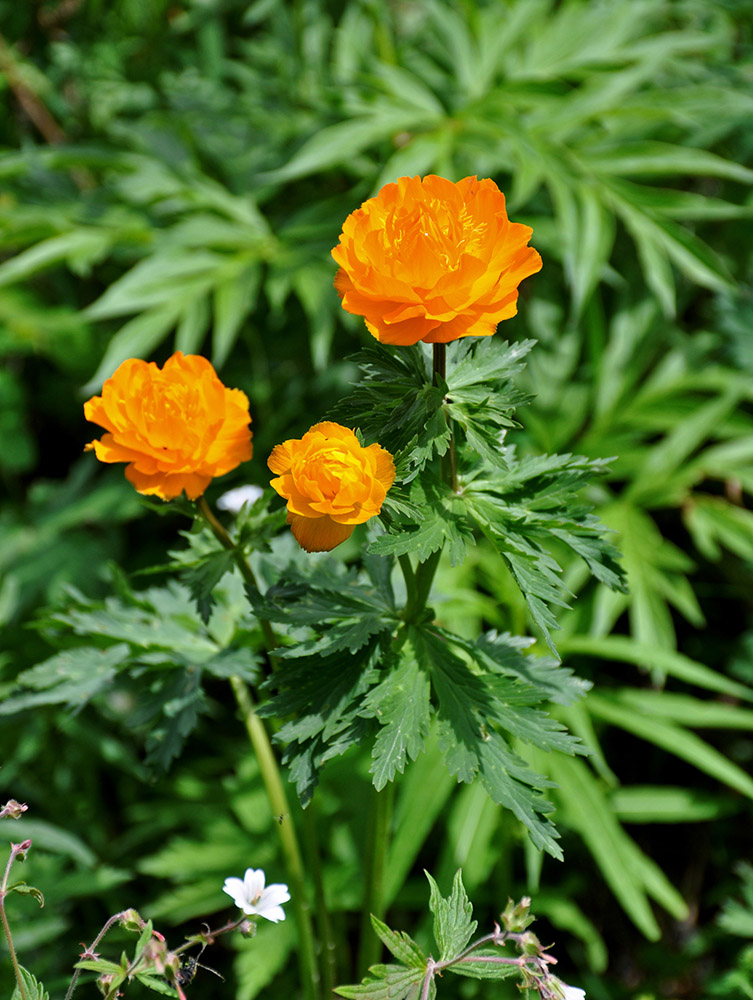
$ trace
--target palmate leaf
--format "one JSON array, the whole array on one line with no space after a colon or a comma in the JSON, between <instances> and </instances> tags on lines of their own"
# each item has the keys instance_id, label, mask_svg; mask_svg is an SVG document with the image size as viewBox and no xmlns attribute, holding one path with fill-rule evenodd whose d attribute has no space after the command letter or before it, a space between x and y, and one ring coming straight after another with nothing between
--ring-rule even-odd
<instances>
[{"instance_id":1,"label":"palmate leaf","mask_svg":"<svg viewBox=\"0 0 753 1000\"><path fill-rule=\"evenodd\" d=\"M560 578L560 566L550 551L553 543L563 543L583 558L594 576L613 590L626 592L625 576L618 562L619 552L605 537L606 529L582 502L578 494L588 482L606 472L605 460L593 460L571 455L538 456L517 460L514 449L507 448L508 471L488 478L478 477L464 484L463 492L469 514L505 560L526 601L533 620L538 625L551 649L556 652L551 632L558 627L554 608L568 608L567 595Z\"/></svg>"},{"instance_id":2,"label":"palmate leaf","mask_svg":"<svg viewBox=\"0 0 753 1000\"><path fill-rule=\"evenodd\" d=\"M309 626L315 634L310 638L302 638L293 646L279 648L275 655L281 658L296 658L313 654L331 654L343 649L354 653L375 636L394 628L395 617L394 598L388 585L389 571L385 565L380 568L381 577L376 585L357 579L357 575L333 560L320 560L310 572L292 563L284 569L278 582L269 587L263 596L255 588L246 587L247 595L259 618L294 626ZM387 561L373 556L372 571L376 572L376 565Z\"/></svg>"},{"instance_id":3,"label":"palmate leaf","mask_svg":"<svg viewBox=\"0 0 753 1000\"><path fill-rule=\"evenodd\" d=\"M294 717L277 732L276 741L286 744L282 760L291 767L291 777L304 804L310 799L318 779L318 770L327 759L342 754L352 746L361 743L374 729L374 721L358 717L363 697L378 678L377 666L380 650L378 640L372 639L354 653L333 652L300 657L282 662L265 686L275 693L256 711L264 717Z\"/></svg>"},{"instance_id":4,"label":"palmate leaf","mask_svg":"<svg viewBox=\"0 0 753 1000\"><path fill-rule=\"evenodd\" d=\"M439 743L447 768L462 781L470 782L477 774L494 801L510 809L525 824L535 845L561 859L562 854L556 843L557 833L554 827L544 816L554 808L541 791L551 786L551 781L534 772L514 753L496 728L495 709L503 706L485 675L474 672L450 647L445 635L424 628L414 639L431 671L433 687L438 701L437 707ZM548 723L545 728L531 726L523 738L548 749L552 744L552 727ZM554 736L559 749L572 753L577 749L576 740ZM510 715L504 719L510 724Z\"/></svg>"},{"instance_id":5,"label":"palmate leaf","mask_svg":"<svg viewBox=\"0 0 753 1000\"><path fill-rule=\"evenodd\" d=\"M452 565L458 565L463 559L467 546L475 541L468 521L464 502L443 483L425 473L420 480L414 479L409 488L408 495L410 502L422 513L419 521L396 517L387 523L387 531L370 543L368 552L384 556L400 556L408 553L415 554L420 563L446 544Z\"/></svg>"}]
</instances>

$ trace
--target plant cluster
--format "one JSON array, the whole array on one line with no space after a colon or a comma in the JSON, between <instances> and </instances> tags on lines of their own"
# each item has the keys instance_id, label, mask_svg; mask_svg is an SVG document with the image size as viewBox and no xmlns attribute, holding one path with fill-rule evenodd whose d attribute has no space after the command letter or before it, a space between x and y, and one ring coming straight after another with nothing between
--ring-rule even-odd
<instances>
[{"instance_id":1,"label":"plant cluster","mask_svg":"<svg viewBox=\"0 0 753 1000\"><path fill-rule=\"evenodd\" d=\"M390 5L224 0L211 4L88 0L31 6L0 0L0 70L8 99L0 112L0 431L0 592L3 783L45 819L17 821L35 847L26 864L49 898L45 912L16 938L52 991L65 992L49 943L122 908L123 885L135 878L161 926L201 920L222 906L222 878L253 863L277 871L286 853L275 841L293 828L331 923L312 936L356 953L351 913L410 912L423 955L433 948L420 918L424 866L446 885L459 866L476 906L525 895L562 935L589 995L745 995L747 953L735 954L732 922L711 923L724 898L740 892L730 873L747 851L751 809L753 474L750 325L750 7L749 1L489 0ZM160 490L194 445L159 470L151 506L113 469L96 468L78 405L130 358L163 363L174 354L210 357L219 385L238 386L253 413L254 461L228 464L227 487L266 488L265 458L277 452L285 510L271 490L245 507L210 481L221 469L208 453L194 494L207 502L159 501ZM421 241L448 229L436 202L418 227L415 176L445 193L457 178L492 177L508 195L505 212L532 274L539 250L545 266L521 285L520 312L497 336L449 342L444 360L421 340L428 328L479 332L515 308L517 293L473 298L473 217L458 224L442 265L454 264L438 296L423 294L439 274L421 255ZM293 496L314 418L345 429L358 491L324 512L317 491ZM229 937L225 975L248 1000L291 966L292 920L254 953ZM233 723L235 712L264 721L308 808L270 789ZM385 250L371 273L362 267L380 190L403 223L413 269L405 286ZM368 920L361 929L358 963L323 972L324 982L356 981L378 958ZM395 480L368 466L375 447L393 457ZM141 486L161 457L138 443ZM332 555L306 555L284 525L328 550ZM339 248L338 304L330 249L349 215ZM242 708L244 685L253 688L258 712ZM382 789L371 801L354 771ZM388 831L385 857L370 841ZM374 343L350 307L380 335Z\"/></svg>"}]
</instances>

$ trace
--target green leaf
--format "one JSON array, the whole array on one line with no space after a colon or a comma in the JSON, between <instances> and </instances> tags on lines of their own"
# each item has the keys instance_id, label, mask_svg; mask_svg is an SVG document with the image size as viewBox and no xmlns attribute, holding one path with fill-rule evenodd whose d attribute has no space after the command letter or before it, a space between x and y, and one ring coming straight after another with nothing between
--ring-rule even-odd
<instances>
[{"instance_id":1,"label":"green leaf","mask_svg":"<svg viewBox=\"0 0 753 1000\"><path fill-rule=\"evenodd\" d=\"M709 177L714 176L739 181L745 184L753 183L753 170L706 150L690 146L652 140L643 140L635 142L622 140L614 144L601 143L581 148L582 152L587 155L589 168L614 175L668 176L693 175Z\"/></svg>"},{"instance_id":2,"label":"green leaf","mask_svg":"<svg viewBox=\"0 0 753 1000\"><path fill-rule=\"evenodd\" d=\"M510 809L527 828L534 843L556 857L561 857L554 826L542 817L553 810L553 805L538 791L551 786L551 781L533 771L515 754L495 728L497 712L509 725L514 718L506 714L489 679L472 671L466 663L449 648L446 632L439 636L425 630L417 634L417 642L423 649L420 659L430 665L432 681L438 704L437 712L439 744L448 770L462 781L471 782L477 774L494 801ZM537 743L551 746L549 733L556 730L548 721L545 729L535 725L525 729L527 738L534 737ZM572 740L562 742L572 752Z\"/></svg>"},{"instance_id":3,"label":"green leaf","mask_svg":"<svg viewBox=\"0 0 753 1000\"><path fill-rule=\"evenodd\" d=\"M181 581L187 586L196 605L197 611L205 625L209 622L213 606L217 603L212 592L223 576L233 568L234 564L233 552L222 549L208 554L198 561L188 566L181 574Z\"/></svg>"},{"instance_id":4,"label":"green leaf","mask_svg":"<svg viewBox=\"0 0 753 1000\"><path fill-rule=\"evenodd\" d=\"M743 770L714 748L694 734L680 727L655 716L645 717L637 715L634 709L625 707L604 695L591 694L589 698L588 707L593 714L638 736L685 760L693 766L753 799L753 779Z\"/></svg>"},{"instance_id":5,"label":"green leaf","mask_svg":"<svg viewBox=\"0 0 753 1000\"><path fill-rule=\"evenodd\" d=\"M357 153L398 133L410 130L428 118L425 110L384 103L369 116L340 122L321 128L305 142L284 166L260 176L258 180L263 183L277 184L316 173L336 164L350 162Z\"/></svg>"},{"instance_id":6,"label":"green leaf","mask_svg":"<svg viewBox=\"0 0 753 1000\"><path fill-rule=\"evenodd\" d=\"M49 995L42 983L37 980L34 975L20 966L19 971L24 990L23 997L27 1000L49 1000ZM10 999L11 1000L22 1000L22 994L17 981Z\"/></svg>"},{"instance_id":7,"label":"green leaf","mask_svg":"<svg viewBox=\"0 0 753 1000\"><path fill-rule=\"evenodd\" d=\"M235 342L240 328L255 304L262 275L258 266L252 265L218 284L214 290L214 326L212 344L212 363L216 369L220 369L225 362Z\"/></svg>"},{"instance_id":8,"label":"green leaf","mask_svg":"<svg viewBox=\"0 0 753 1000\"><path fill-rule=\"evenodd\" d=\"M569 654L578 654L629 663L657 672L662 675L673 676L687 683L753 702L753 690L745 685L738 682L677 652L647 645L625 636L610 636L602 637L581 635L568 637L563 643L564 653Z\"/></svg>"},{"instance_id":9,"label":"green leaf","mask_svg":"<svg viewBox=\"0 0 753 1000\"><path fill-rule=\"evenodd\" d=\"M370 967L369 976L359 985L337 987L333 992L349 1000L418 1000L425 974L422 969L391 965L378 965ZM433 1000L436 994L436 988L432 981L427 1000Z\"/></svg>"},{"instance_id":10,"label":"green leaf","mask_svg":"<svg viewBox=\"0 0 753 1000\"><path fill-rule=\"evenodd\" d=\"M0 702L0 715L7 715L42 705L65 704L70 708L79 709L97 694L106 689L117 673L117 667L125 661L129 654L128 646L121 643L105 649L84 646L62 652L18 675L17 682L18 686L34 693L11 694Z\"/></svg>"},{"instance_id":11,"label":"green leaf","mask_svg":"<svg viewBox=\"0 0 753 1000\"><path fill-rule=\"evenodd\" d=\"M396 958L404 964L425 971L427 960L420 948L406 932L402 931L398 932L392 930L384 923L372 914L370 918L373 929L392 954Z\"/></svg>"},{"instance_id":12,"label":"green leaf","mask_svg":"<svg viewBox=\"0 0 753 1000\"><path fill-rule=\"evenodd\" d=\"M654 823L689 823L717 819L728 813L734 806L722 795L712 795L694 789L672 786L636 785L614 789L609 798L616 815L622 822L643 824Z\"/></svg>"},{"instance_id":13,"label":"green leaf","mask_svg":"<svg viewBox=\"0 0 753 1000\"><path fill-rule=\"evenodd\" d=\"M418 659L413 643L409 636L401 647L397 656L397 665L391 669L383 681L371 689L364 699L359 715L368 718L376 718L381 727L375 740L372 752L373 761L370 770L375 788L379 791L394 778L396 772L403 773L408 758L415 761L423 750L431 719L430 682Z\"/></svg>"},{"instance_id":14,"label":"green leaf","mask_svg":"<svg viewBox=\"0 0 753 1000\"><path fill-rule=\"evenodd\" d=\"M86 274L92 264L102 259L109 249L114 235L107 229L91 229L75 229L42 241L3 263L0 267L0 287L25 280L50 266L66 261L77 274Z\"/></svg>"},{"instance_id":15,"label":"green leaf","mask_svg":"<svg viewBox=\"0 0 753 1000\"><path fill-rule=\"evenodd\" d=\"M13 892L22 895L30 895L34 897L41 907L44 907L44 897L42 893L39 889L24 882L18 882L7 887L7 893Z\"/></svg>"},{"instance_id":16,"label":"green leaf","mask_svg":"<svg viewBox=\"0 0 753 1000\"><path fill-rule=\"evenodd\" d=\"M442 897L436 882L428 872L424 871L430 885L430 897L429 908L434 916L433 933L439 949L439 961L446 961L457 957L467 946L476 930L477 922L472 919L473 908L464 889L461 872L459 868L454 877L451 893L448 897Z\"/></svg>"},{"instance_id":17,"label":"green leaf","mask_svg":"<svg viewBox=\"0 0 753 1000\"><path fill-rule=\"evenodd\" d=\"M628 861L626 845L630 841L617 821L598 784L585 764L580 760L559 756L551 760L551 772L559 783L563 809L569 822L582 836L612 890L627 914L646 937L653 941L660 938L660 929L647 901L643 886Z\"/></svg>"}]
</instances>

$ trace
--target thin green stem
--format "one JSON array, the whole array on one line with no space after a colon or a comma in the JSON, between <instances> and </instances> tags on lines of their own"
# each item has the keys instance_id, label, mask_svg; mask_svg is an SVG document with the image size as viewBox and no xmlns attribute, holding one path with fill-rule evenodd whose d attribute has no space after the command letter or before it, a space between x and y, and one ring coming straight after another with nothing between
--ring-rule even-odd
<instances>
[{"instance_id":1,"label":"thin green stem","mask_svg":"<svg viewBox=\"0 0 753 1000\"><path fill-rule=\"evenodd\" d=\"M235 543L209 506L203 494L197 501L197 508L222 546L233 554L236 563L244 579L254 590L258 590L256 578L241 548ZM278 643L270 622L266 619L259 620L268 654L276 647Z\"/></svg>"},{"instance_id":2,"label":"thin green stem","mask_svg":"<svg viewBox=\"0 0 753 1000\"><path fill-rule=\"evenodd\" d=\"M367 877L364 902L362 913L358 967L361 975L365 975L369 967L379 961L381 950L381 943L374 933L370 918L372 914L379 919L383 919L385 910L384 887L384 880L388 850L390 842L394 800L394 783L389 783L383 790L373 792L371 816L368 834L366 863L367 867Z\"/></svg>"},{"instance_id":3,"label":"thin green stem","mask_svg":"<svg viewBox=\"0 0 753 1000\"><path fill-rule=\"evenodd\" d=\"M442 458L442 477L449 485L453 492L457 492L457 471L455 441L452 423L448 416L447 421L450 431L450 439L447 451ZM433 380L436 385L439 379L446 380L446 344L436 342L433 346Z\"/></svg>"},{"instance_id":4,"label":"thin green stem","mask_svg":"<svg viewBox=\"0 0 753 1000\"><path fill-rule=\"evenodd\" d=\"M322 979L322 993L324 997L329 997L337 984L338 975L337 962L337 952L329 910L326 903L315 810L315 803L311 802L303 813L306 846L314 888L317 924L322 950L321 957Z\"/></svg>"},{"instance_id":5,"label":"thin green stem","mask_svg":"<svg viewBox=\"0 0 753 1000\"><path fill-rule=\"evenodd\" d=\"M11 932L5 909L5 901L9 874L17 853L15 849L16 845L11 845L11 850L0 889L0 917L8 944L9 952L16 979L21 1000L28 1000L14 946Z\"/></svg>"},{"instance_id":6,"label":"thin green stem","mask_svg":"<svg viewBox=\"0 0 753 1000\"><path fill-rule=\"evenodd\" d=\"M317 1000L320 994L321 978L317 961L316 944L306 890L302 857L279 768L265 726L257 714L248 687L239 676L231 676L230 682L260 768L272 814L278 818L277 824L291 892L291 902L300 940L298 954L306 1000ZM255 576L244 554L231 538L202 496L197 503L197 508L221 544L232 553L244 580L252 587L258 590ZM279 644L270 622L259 618L268 654ZM317 898L317 905L324 910L324 897Z\"/></svg>"},{"instance_id":7,"label":"thin green stem","mask_svg":"<svg viewBox=\"0 0 753 1000\"><path fill-rule=\"evenodd\" d=\"M259 765L272 813L281 820L277 824L291 892L291 903L300 939L298 954L303 982L304 996L309 1000L318 1000L320 993L320 977L316 955L316 947L309 904L307 900L302 857L279 769L264 724L256 713L248 688L240 677L232 676L230 682Z\"/></svg>"}]
</instances>

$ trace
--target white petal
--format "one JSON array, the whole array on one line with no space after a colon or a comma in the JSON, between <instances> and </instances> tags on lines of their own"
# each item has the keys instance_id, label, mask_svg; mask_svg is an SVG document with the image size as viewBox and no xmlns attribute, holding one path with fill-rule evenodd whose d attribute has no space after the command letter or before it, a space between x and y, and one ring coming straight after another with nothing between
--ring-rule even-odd
<instances>
[{"instance_id":1,"label":"white petal","mask_svg":"<svg viewBox=\"0 0 753 1000\"><path fill-rule=\"evenodd\" d=\"M249 903L250 903L264 892L265 880L265 874L263 870L255 870L250 868L245 871L244 881L246 897Z\"/></svg>"},{"instance_id":2,"label":"white petal","mask_svg":"<svg viewBox=\"0 0 753 1000\"><path fill-rule=\"evenodd\" d=\"M586 995L585 990L562 983L561 984L564 995L564 1000L585 1000Z\"/></svg>"},{"instance_id":3,"label":"white petal","mask_svg":"<svg viewBox=\"0 0 753 1000\"><path fill-rule=\"evenodd\" d=\"M262 495L263 491L260 487L249 483L248 485L240 486L230 490L221 495L217 501L217 507L222 510L228 511L235 514L239 513L242 508L245 504L251 505Z\"/></svg>"},{"instance_id":4,"label":"white petal","mask_svg":"<svg viewBox=\"0 0 753 1000\"><path fill-rule=\"evenodd\" d=\"M265 890L263 895L264 901L269 900L274 906L289 901L291 897L286 884L270 884Z\"/></svg>"},{"instance_id":5,"label":"white petal","mask_svg":"<svg viewBox=\"0 0 753 1000\"><path fill-rule=\"evenodd\" d=\"M246 895L244 882L240 878L230 877L225 880L223 887L224 892L231 896L236 906L242 909L246 900Z\"/></svg>"},{"instance_id":6,"label":"white petal","mask_svg":"<svg viewBox=\"0 0 753 1000\"><path fill-rule=\"evenodd\" d=\"M281 921L285 920L285 914L281 906L273 906L259 911L259 915L275 923Z\"/></svg>"}]
</instances>

